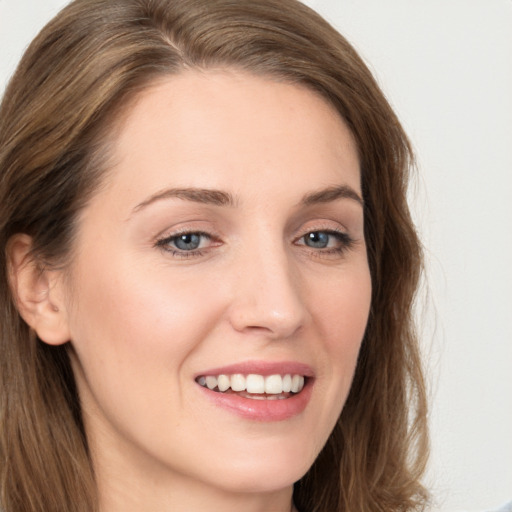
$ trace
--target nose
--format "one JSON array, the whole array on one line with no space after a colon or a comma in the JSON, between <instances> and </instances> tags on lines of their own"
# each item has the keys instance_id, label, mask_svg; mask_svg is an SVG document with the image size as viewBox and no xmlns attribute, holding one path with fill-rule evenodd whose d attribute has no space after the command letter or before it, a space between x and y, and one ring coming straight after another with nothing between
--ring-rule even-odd
<instances>
[{"instance_id":1,"label":"nose","mask_svg":"<svg viewBox=\"0 0 512 512\"><path fill-rule=\"evenodd\" d=\"M307 321L308 315L308 310L303 299L302 281L300 275L299 269L295 267L282 244L267 244L258 249L248 250L246 255L237 262L234 276L232 300L229 313L231 323L235 330L242 332L258 333L272 339L286 339L291 337L301 329Z\"/></svg>"}]
</instances>

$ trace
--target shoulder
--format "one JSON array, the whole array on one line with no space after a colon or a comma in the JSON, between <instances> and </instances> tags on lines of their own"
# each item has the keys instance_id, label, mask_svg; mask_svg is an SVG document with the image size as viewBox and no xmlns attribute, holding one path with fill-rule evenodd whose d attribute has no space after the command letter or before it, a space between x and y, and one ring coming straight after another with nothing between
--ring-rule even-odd
<instances>
[{"instance_id":1,"label":"shoulder","mask_svg":"<svg viewBox=\"0 0 512 512\"><path fill-rule=\"evenodd\" d=\"M485 511L488 512L512 512L512 501L510 501L498 509L494 510L490 511L492 510Z\"/></svg>"}]
</instances>

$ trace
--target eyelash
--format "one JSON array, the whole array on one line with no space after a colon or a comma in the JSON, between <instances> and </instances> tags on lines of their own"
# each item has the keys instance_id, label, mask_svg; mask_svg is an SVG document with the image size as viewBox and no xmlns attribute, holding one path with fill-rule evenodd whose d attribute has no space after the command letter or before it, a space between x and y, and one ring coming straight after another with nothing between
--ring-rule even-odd
<instances>
[{"instance_id":1,"label":"eyelash","mask_svg":"<svg viewBox=\"0 0 512 512\"><path fill-rule=\"evenodd\" d=\"M169 245L181 237L189 235L195 235L212 241L214 237L208 233L200 231L190 231L184 230L184 231L172 234L171 236L167 236L156 241L156 246L169 253L174 257L185 259L195 257L200 257L205 254L206 250L198 249L188 251L177 248L173 248Z\"/></svg>"},{"instance_id":2,"label":"eyelash","mask_svg":"<svg viewBox=\"0 0 512 512\"><path fill-rule=\"evenodd\" d=\"M308 248L312 254L318 257L339 256L353 247L354 241L346 232L330 229L313 229L296 239L294 243L302 240L305 243L297 244ZM211 241L216 239L212 235L206 232L198 231L185 231L172 234L156 241L155 245L175 257L184 259L204 256L210 248L202 249L185 250L177 248L172 248L171 244L175 242L181 237L194 235ZM305 241L307 236L314 234L324 234L335 238L339 243L339 247L313 248L306 245Z\"/></svg>"},{"instance_id":3,"label":"eyelash","mask_svg":"<svg viewBox=\"0 0 512 512\"><path fill-rule=\"evenodd\" d=\"M306 245L305 243L300 245L307 246L315 257L319 257L340 256L353 247L355 241L349 234L341 230L329 229L312 229L297 239L305 242L306 236L314 234L324 234L335 238L340 246L321 248L313 248Z\"/></svg>"}]
</instances>

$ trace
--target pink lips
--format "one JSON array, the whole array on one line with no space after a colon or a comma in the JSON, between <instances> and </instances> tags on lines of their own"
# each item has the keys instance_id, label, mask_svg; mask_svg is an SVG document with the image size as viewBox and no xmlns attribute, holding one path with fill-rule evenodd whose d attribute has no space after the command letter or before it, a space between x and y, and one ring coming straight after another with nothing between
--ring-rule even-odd
<instances>
[{"instance_id":1,"label":"pink lips","mask_svg":"<svg viewBox=\"0 0 512 512\"><path fill-rule=\"evenodd\" d=\"M306 377L306 382L302 391L285 399L275 400L258 400L245 397L235 393L223 393L214 391L198 385L200 391L217 406L244 418L261 422L281 421L292 418L303 412L310 400L314 381L312 368L305 364L294 362L272 362L252 361L205 370L195 377L208 376L242 374L257 374L265 376L276 374L298 374Z\"/></svg>"}]
</instances>

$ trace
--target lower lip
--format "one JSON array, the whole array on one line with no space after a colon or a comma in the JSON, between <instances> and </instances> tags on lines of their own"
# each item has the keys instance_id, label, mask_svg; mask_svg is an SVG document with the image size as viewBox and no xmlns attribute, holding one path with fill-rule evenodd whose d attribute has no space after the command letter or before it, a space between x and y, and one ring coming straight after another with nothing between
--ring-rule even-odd
<instances>
[{"instance_id":1,"label":"lower lip","mask_svg":"<svg viewBox=\"0 0 512 512\"><path fill-rule=\"evenodd\" d=\"M265 400L252 399L243 397L236 394L227 394L213 391L198 385L201 391L217 406L227 410L237 415L247 419L264 422L281 421L286 420L298 415L304 411L311 397L313 384L313 379L308 379L303 389L298 393L286 399Z\"/></svg>"}]
</instances>

